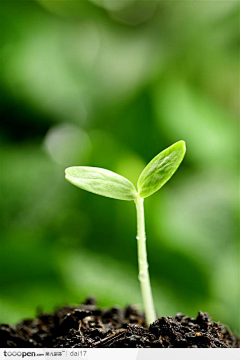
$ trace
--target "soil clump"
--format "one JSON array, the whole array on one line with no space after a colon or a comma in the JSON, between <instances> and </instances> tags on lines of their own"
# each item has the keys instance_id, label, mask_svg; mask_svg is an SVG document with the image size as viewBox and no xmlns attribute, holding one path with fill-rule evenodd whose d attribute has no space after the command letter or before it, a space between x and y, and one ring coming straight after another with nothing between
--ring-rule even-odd
<instances>
[{"instance_id":1,"label":"soil clump","mask_svg":"<svg viewBox=\"0 0 240 360\"><path fill-rule=\"evenodd\" d=\"M66 306L58 309L52 314L40 314L34 319L28 320L24 320L15 326L1 324L0 331L1 347L8 348L10 347L27 348L41 347L46 348L89 348L99 348L103 347L112 348L235 348L240 346L240 340L228 328L220 323L212 322L210 316L206 313L199 311L196 318L191 318L179 313L174 317L162 317L157 320L148 327L145 322L144 314L138 310L135 306L128 306L123 309L118 307L114 307L107 309L99 309L94 298L88 298L82 305L76 306Z\"/></svg>"}]
</instances>

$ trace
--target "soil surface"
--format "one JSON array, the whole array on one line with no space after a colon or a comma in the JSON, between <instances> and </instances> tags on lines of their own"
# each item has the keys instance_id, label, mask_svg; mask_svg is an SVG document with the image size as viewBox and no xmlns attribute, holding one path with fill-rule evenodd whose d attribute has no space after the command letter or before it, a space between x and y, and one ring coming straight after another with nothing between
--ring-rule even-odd
<instances>
[{"instance_id":1,"label":"soil surface","mask_svg":"<svg viewBox=\"0 0 240 360\"><path fill-rule=\"evenodd\" d=\"M77 306L68 306L57 309L55 313L51 314L39 314L38 317L32 320L24 320L15 326L7 325L1 325L0 330L1 347L10 347L27 348L32 347L59 348L63 347L82 348L87 347L96 348L100 347L119 348L123 348L127 347L134 348L217 348L239 347L240 341L227 327L219 323L212 322L210 316L206 313L199 311L196 318L191 318L178 313L175 317L162 317L157 320L148 327L146 326L144 314L140 312L133 306L129 306L124 309L114 307L107 309L99 309L96 305L94 298L88 298L84 304Z\"/></svg>"}]
</instances>

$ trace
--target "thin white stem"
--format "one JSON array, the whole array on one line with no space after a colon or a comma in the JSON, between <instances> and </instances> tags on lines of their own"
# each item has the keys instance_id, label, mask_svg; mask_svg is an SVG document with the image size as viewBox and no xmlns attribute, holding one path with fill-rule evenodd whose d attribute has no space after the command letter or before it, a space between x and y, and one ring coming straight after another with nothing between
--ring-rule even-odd
<instances>
[{"instance_id":1,"label":"thin white stem","mask_svg":"<svg viewBox=\"0 0 240 360\"><path fill-rule=\"evenodd\" d=\"M144 309L145 310L146 320L148 325L156 320L156 315L153 301L148 268L146 245L145 225L144 212L144 204L143 206L144 199L137 195L135 201L137 213L137 233L138 253L139 275L138 277L140 282L142 296Z\"/></svg>"}]
</instances>

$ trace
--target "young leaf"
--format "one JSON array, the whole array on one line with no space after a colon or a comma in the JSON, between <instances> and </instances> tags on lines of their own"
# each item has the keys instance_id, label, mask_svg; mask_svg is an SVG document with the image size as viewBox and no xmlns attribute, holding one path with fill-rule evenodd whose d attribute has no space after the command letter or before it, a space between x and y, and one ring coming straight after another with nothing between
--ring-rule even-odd
<instances>
[{"instance_id":1,"label":"young leaf","mask_svg":"<svg viewBox=\"0 0 240 360\"><path fill-rule=\"evenodd\" d=\"M160 153L150 161L150 162L144 169L140 175L138 181L138 190L140 197L144 198L149 196L160 189L171 177L175 172L179 166L183 159L186 151L186 147L184 141L177 142Z\"/></svg>"},{"instance_id":2,"label":"young leaf","mask_svg":"<svg viewBox=\"0 0 240 360\"><path fill-rule=\"evenodd\" d=\"M68 181L74 185L84 190L100 195L116 199L125 200L134 200L136 196L136 190L134 186L130 181L123 177L115 173L105 169L95 167L73 166L75 167L70 167L65 170L65 176Z\"/></svg>"}]
</instances>

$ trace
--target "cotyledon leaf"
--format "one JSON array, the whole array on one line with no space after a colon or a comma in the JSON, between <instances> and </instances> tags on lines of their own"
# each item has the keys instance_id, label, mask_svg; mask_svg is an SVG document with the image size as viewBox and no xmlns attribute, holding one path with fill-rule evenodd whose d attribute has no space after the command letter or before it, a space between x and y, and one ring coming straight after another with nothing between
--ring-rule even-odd
<instances>
[{"instance_id":1,"label":"cotyledon leaf","mask_svg":"<svg viewBox=\"0 0 240 360\"><path fill-rule=\"evenodd\" d=\"M122 200L134 200L137 194L136 190L133 184L127 179L111 171L104 169L95 167L76 166L70 167L65 170L65 177L69 182L78 187L84 190L100 195L111 198Z\"/></svg>"},{"instance_id":2,"label":"cotyledon leaf","mask_svg":"<svg viewBox=\"0 0 240 360\"><path fill-rule=\"evenodd\" d=\"M172 176L175 172L179 166L183 159L186 151L186 146L184 141L179 141L177 142L160 153L152 159L142 172L139 177L137 186L140 197L144 198L149 196L160 189Z\"/></svg>"}]
</instances>

